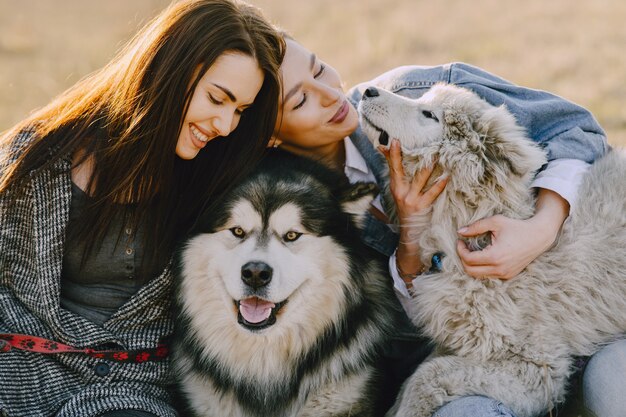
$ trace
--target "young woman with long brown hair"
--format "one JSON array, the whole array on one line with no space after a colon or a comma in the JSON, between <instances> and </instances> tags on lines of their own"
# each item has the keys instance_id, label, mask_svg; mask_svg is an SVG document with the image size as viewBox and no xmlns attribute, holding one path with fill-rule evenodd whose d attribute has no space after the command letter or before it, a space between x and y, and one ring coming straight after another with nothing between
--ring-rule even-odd
<instances>
[{"instance_id":1,"label":"young woman with long brown hair","mask_svg":"<svg viewBox=\"0 0 626 417\"><path fill-rule=\"evenodd\" d=\"M170 293L172 277L169 261L177 243L193 225L204 204L215 200L230 184L241 178L262 154L275 123L279 93L278 73L285 42L252 6L229 0L184 0L169 7L146 26L106 67L81 81L1 137L0 188L0 415L31 416L175 416L167 391L168 369L162 339L171 333Z\"/></svg>"}]
</instances>

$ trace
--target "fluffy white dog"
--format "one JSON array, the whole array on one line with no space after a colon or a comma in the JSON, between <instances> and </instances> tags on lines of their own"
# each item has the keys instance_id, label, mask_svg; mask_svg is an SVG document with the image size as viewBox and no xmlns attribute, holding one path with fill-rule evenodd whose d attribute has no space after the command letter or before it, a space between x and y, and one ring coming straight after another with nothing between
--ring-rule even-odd
<instances>
[{"instance_id":1,"label":"fluffy white dog","mask_svg":"<svg viewBox=\"0 0 626 417\"><path fill-rule=\"evenodd\" d=\"M437 354L419 367L406 383L390 415L427 417L444 404L463 395L485 395L502 401L519 417L539 416L563 399L574 356L593 354L598 348L626 332L626 156L616 149L592 166L579 190L579 201L554 246L512 280L476 279L466 275L456 253L457 229L479 219L498 214L524 220L534 213L534 196L528 185L534 174L546 161L544 154L525 134L505 107L493 107L468 90L449 85L437 85L418 100L410 100L380 89L367 91L359 108L364 130L376 146L392 137L400 139L407 176L438 158L438 169L449 176L449 182L430 212L414 219L421 228L420 238L422 262L429 264L434 253L445 252L441 271L419 277L414 283L411 318L438 344ZM474 250L490 244L490 235L467 241Z\"/></svg>"}]
</instances>

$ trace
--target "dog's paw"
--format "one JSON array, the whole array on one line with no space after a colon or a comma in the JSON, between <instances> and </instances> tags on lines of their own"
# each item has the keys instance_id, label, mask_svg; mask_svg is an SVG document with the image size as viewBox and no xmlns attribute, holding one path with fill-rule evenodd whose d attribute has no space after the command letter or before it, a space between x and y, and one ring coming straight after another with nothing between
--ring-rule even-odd
<instances>
[{"instance_id":1,"label":"dog's paw","mask_svg":"<svg viewBox=\"0 0 626 417\"><path fill-rule=\"evenodd\" d=\"M428 386L428 382L423 381L420 375L416 373L405 382L400 393L397 398L395 403L391 409L386 413L385 417L430 417L440 404L433 401L432 391L427 392L422 388Z\"/></svg>"}]
</instances>

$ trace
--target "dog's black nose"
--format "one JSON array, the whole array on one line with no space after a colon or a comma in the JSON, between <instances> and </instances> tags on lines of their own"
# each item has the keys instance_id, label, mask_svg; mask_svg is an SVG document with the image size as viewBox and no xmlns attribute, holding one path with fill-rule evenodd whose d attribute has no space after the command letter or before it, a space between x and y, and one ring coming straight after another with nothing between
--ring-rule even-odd
<instances>
[{"instance_id":1,"label":"dog's black nose","mask_svg":"<svg viewBox=\"0 0 626 417\"><path fill-rule=\"evenodd\" d=\"M265 286L270 282L272 278L273 270L270 266L263 262L257 261L251 261L242 266L241 273L241 278L245 284L255 289Z\"/></svg>"},{"instance_id":2,"label":"dog's black nose","mask_svg":"<svg viewBox=\"0 0 626 417\"><path fill-rule=\"evenodd\" d=\"M379 95L379 94L378 90L374 87L369 87L364 91L363 96L364 97L378 97Z\"/></svg>"}]
</instances>

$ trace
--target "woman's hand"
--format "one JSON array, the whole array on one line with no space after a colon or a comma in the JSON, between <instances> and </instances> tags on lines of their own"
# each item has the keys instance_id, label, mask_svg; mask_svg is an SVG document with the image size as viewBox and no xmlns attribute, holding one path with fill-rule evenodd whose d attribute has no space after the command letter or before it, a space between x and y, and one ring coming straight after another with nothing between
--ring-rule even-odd
<instances>
[{"instance_id":1,"label":"woman's hand","mask_svg":"<svg viewBox=\"0 0 626 417\"><path fill-rule=\"evenodd\" d=\"M392 139L389 150L381 146L379 149L385 157L389 166L390 182L390 191L395 201L398 218L402 226L409 219L414 215L422 213L429 208L445 187L448 179L442 177L426 190L424 188L430 178L434 168L435 164L429 167L424 168L415 174L413 178L406 177L402 163L402 157L400 145L398 139Z\"/></svg>"},{"instance_id":2,"label":"woman's hand","mask_svg":"<svg viewBox=\"0 0 626 417\"><path fill-rule=\"evenodd\" d=\"M546 189L540 189L537 200L535 215L527 220L517 220L498 215L480 220L458 231L459 235L466 237L476 236L484 233L491 232L492 244L480 251L470 251L462 240L457 241L457 250L466 272L476 278L490 278L509 279L514 277L518 274L536 258L552 246L558 235L561 227L569 212L569 204L561 196L554 192Z\"/></svg>"},{"instance_id":3,"label":"woman's hand","mask_svg":"<svg viewBox=\"0 0 626 417\"><path fill-rule=\"evenodd\" d=\"M415 237L415 232L405 223L414 215L422 213L429 208L445 187L448 178L443 178L433 183L431 187L425 190L424 188L433 172L434 166L420 170L413 178L407 178L404 171L400 146L397 140L393 138L389 149L379 148L385 157L389 166L390 182L390 191L395 201L400 229L399 243L396 253L398 271L405 282L422 271L422 267L419 255L419 246Z\"/></svg>"}]
</instances>

